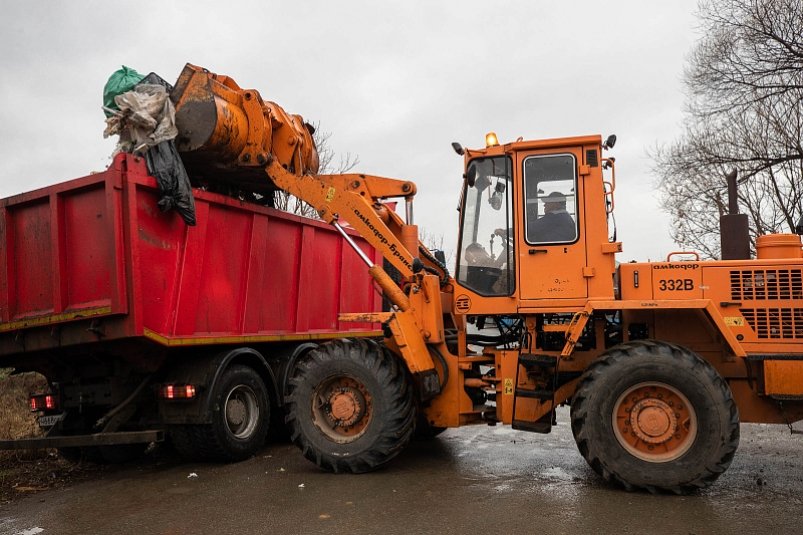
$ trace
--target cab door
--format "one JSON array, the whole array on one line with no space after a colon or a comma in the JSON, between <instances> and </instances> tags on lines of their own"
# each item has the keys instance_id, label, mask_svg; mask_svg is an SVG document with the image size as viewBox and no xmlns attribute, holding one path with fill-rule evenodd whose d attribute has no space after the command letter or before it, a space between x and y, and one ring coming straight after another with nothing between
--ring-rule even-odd
<instances>
[{"instance_id":1,"label":"cab door","mask_svg":"<svg viewBox=\"0 0 803 535\"><path fill-rule=\"evenodd\" d=\"M518 223L521 230L518 234L520 296L522 300L551 299L574 299L588 297L588 287L583 268L586 264L586 252L582 212L583 185L578 176L578 163L582 160L579 149L548 153L536 152L519 154L517 164L521 172L520 185L522 193L519 197L521 204Z\"/></svg>"}]
</instances>

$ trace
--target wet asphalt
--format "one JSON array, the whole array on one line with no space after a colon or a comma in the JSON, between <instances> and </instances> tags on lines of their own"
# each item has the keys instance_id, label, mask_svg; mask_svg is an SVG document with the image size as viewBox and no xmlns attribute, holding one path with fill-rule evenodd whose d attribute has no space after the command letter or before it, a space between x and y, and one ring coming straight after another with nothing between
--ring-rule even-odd
<instances>
[{"instance_id":1,"label":"wet asphalt","mask_svg":"<svg viewBox=\"0 0 803 535\"><path fill-rule=\"evenodd\" d=\"M304 534L527 533L570 534L599 533L662 534L803 533L803 435L791 435L785 426L743 424L741 446L729 470L710 488L691 496L653 495L642 492L628 492L606 485L594 474L577 451L568 424L568 413L559 410L559 426L549 435L537 435L499 427L477 426L447 431L433 441L416 442L383 470L365 475L334 475L321 472L289 444L271 444L249 461L231 465L183 463L177 460L146 461L104 473L96 480L84 482L67 489L36 494L0 509L0 534L108 534Z\"/></svg>"}]
</instances>

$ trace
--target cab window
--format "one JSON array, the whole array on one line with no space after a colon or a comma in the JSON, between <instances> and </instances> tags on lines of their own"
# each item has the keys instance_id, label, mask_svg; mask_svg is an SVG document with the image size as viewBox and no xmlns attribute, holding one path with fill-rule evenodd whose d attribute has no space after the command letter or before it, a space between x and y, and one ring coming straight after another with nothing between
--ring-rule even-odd
<instances>
[{"instance_id":1,"label":"cab window","mask_svg":"<svg viewBox=\"0 0 803 535\"><path fill-rule=\"evenodd\" d=\"M471 161L467 170L461 205L461 230L457 274L457 279L460 284L484 296L506 296L512 294L515 286L515 265L513 249L512 187L512 167L510 159L505 156L482 158Z\"/></svg>"},{"instance_id":2,"label":"cab window","mask_svg":"<svg viewBox=\"0 0 803 535\"><path fill-rule=\"evenodd\" d=\"M578 238L577 209L577 181L575 157L569 153L558 155L536 156L525 158L524 165L525 238L529 244L561 244L575 242Z\"/></svg>"}]
</instances>

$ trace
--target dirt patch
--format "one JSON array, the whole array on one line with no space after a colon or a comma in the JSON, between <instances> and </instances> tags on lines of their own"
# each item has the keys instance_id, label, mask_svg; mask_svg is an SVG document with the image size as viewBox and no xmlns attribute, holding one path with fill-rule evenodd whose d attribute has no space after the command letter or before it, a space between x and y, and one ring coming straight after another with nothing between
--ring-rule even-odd
<instances>
[{"instance_id":1,"label":"dirt patch","mask_svg":"<svg viewBox=\"0 0 803 535\"><path fill-rule=\"evenodd\" d=\"M103 467L84 462L76 463L60 458L55 450L24 450L16 451L0 450L0 504L34 493L53 488L65 487L78 480L85 479L99 472ZM45 393L48 387L46 379L39 374L31 373L9 375L10 370L0 368L0 439L4 440L40 436L42 432L36 422L36 414L31 412L28 405L29 396L33 393Z\"/></svg>"},{"instance_id":2,"label":"dirt patch","mask_svg":"<svg viewBox=\"0 0 803 535\"><path fill-rule=\"evenodd\" d=\"M10 455L4 455L0 463L0 504L5 504L28 495L42 492L50 489L67 487L79 481L95 477L107 467L84 462L74 463L61 458L53 450L43 453L20 452ZM39 458L30 458L37 454Z\"/></svg>"}]
</instances>

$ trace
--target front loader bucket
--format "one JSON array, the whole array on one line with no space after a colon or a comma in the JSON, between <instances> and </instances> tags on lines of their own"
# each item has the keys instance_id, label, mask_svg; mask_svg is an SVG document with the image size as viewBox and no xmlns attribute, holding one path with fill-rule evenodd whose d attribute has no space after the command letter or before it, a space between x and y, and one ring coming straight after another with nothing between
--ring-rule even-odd
<instances>
[{"instance_id":1,"label":"front loader bucket","mask_svg":"<svg viewBox=\"0 0 803 535\"><path fill-rule=\"evenodd\" d=\"M179 132L176 142L178 150L183 153L199 151L231 164L236 162L246 145L248 136L248 120L240 103L242 90L229 88L213 78L211 74L204 70L188 64L183 70L177 81L171 94L171 99L176 107L176 122Z\"/></svg>"},{"instance_id":2,"label":"front loader bucket","mask_svg":"<svg viewBox=\"0 0 803 535\"><path fill-rule=\"evenodd\" d=\"M276 160L288 170L298 175L318 172L318 156L312 135L313 129L298 115L289 115L277 104L264 101L256 90L243 90L229 77L215 74L188 63L179 77L171 94L171 99L176 109L176 125L179 132L175 143L185 162L198 173L207 174L214 168L214 178L219 179L225 174L226 180L250 182L256 179L266 181L264 169L271 160Z\"/></svg>"}]
</instances>

